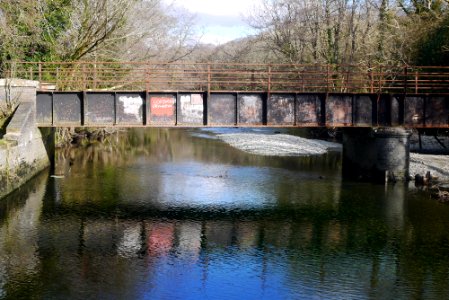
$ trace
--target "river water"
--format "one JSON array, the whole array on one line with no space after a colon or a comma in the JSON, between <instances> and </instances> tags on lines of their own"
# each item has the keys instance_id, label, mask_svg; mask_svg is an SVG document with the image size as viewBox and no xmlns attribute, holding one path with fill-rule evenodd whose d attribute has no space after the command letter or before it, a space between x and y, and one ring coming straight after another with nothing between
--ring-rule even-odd
<instances>
[{"instance_id":1,"label":"river water","mask_svg":"<svg viewBox=\"0 0 449 300\"><path fill-rule=\"evenodd\" d=\"M136 130L114 136L101 144L57 152L55 170L44 172L18 191L0 202L0 299L449 299L449 206L435 202L423 191L412 187L365 184L342 181L340 153L311 157L268 157L243 153L214 138L211 132L182 129Z\"/></svg>"}]
</instances>

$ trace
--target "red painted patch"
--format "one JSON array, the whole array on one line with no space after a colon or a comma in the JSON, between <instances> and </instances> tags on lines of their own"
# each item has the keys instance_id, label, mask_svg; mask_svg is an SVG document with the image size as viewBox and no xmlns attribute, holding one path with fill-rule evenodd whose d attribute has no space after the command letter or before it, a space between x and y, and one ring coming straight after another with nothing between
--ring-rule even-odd
<instances>
[{"instance_id":1,"label":"red painted patch","mask_svg":"<svg viewBox=\"0 0 449 300\"><path fill-rule=\"evenodd\" d=\"M152 116L165 117L172 117L174 114L174 99L171 97L152 97L150 102L151 102L150 106Z\"/></svg>"}]
</instances>

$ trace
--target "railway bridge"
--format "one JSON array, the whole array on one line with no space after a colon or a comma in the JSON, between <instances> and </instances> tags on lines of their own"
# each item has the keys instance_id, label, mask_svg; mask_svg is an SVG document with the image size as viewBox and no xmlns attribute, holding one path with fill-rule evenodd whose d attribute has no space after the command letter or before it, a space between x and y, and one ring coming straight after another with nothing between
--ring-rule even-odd
<instances>
[{"instance_id":1,"label":"railway bridge","mask_svg":"<svg viewBox=\"0 0 449 300\"><path fill-rule=\"evenodd\" d=\"M12 64L9 76L26 79L38 82L32 89L33 96L31 101L35 124L39 127L269 127L342 127L344 132L343 175L348 177L367 178L377 180L398 180L408 178L410 129L449 129L449 67L444 67L335 65L190 63L124 62L77 62L25 63Z\"/></svg>"}]
</instances>

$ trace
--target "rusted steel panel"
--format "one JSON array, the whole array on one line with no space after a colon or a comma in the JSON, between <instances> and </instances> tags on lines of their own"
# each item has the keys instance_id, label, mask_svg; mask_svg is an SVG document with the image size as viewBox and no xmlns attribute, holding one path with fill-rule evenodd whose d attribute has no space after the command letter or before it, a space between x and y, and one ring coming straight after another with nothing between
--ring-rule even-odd
<instances>
[{"instance_id":1,"label":"rusted steel panel","mask_svg":"<svg viewBox=\"0 0 449 300\"><path fill-rule=\"evenodd\" d=\"M178 124L183 125L204 125L204 110L203 95L195 93L196 94L180 94L178 97L179 102L178 109Z\"/></svg>"},{"instance_id":2,"label":"rusted steel panel","mask_svg":"<svg viewBox=\"0 0 449 300\"><path fill-rule=\"evenodd\" d=\"M324 101L324 95L320 94L298 94L297 97L296 120L296 124L303 127L310 126L320 126L322 122L321 123L322 117L322 105Z\"/></svg>"},{"instance_id":3,"label":"rusted steel panel","mask_svg":"<svg viewBox=\"0 0 449 300\"><path fill-rule=\"evenodd\" d=\"M291 94L271 94L268 100L267 107L267 124L270 125L290 125L290 126L294 125L295 117L294 107L295 103L295 95Z\"/></svg>"},{"instance_id":4,"label":"rusted steel panel","mask_svg":"<svg viewBox=\"0 0 449 300\"><path fill-rule=\"evenodd\" d=\"M52 93L39 93L37 94L36 103L36 120L37 124L42 125L52 125L53 120L52 115Z\"/></svg>"},{"instance_id":5,"label":"rusted steel panel","mask_svg":"<svg viewBox=\"0 0 449 300\"><path fill-rule=\"evenodd\" d=\"M238 124L245 125L263 125L263 100L262 95L258 94L238 94Z\"/></svg>"},{"instance_id":6,"label":"rusted steel panel","mask_svg":"<svg viewBox=\"0 0 449 300\"><path fill-rule=\"evenodd\" d=\"M329 94L326 103L326 125L331 126L352 126L352 95L336 94Z\"/></svg>"},{"instance_id":7,"label":"rusted steel panel","mask_svg":"<svg viewBox=\"0 0 449 300\"><path fill-rule=\"evenodd\" d=\"M424 96L406 96L404 104L404 126L424 126Z\"/></svg>"},{"instance_id":8,"label":"rusted steel panel","mask_svg":"<svg viewBox=\"0 0 449 300\"><path fill-rule=\"evenodd\" d=\"M143 125L143 110L145 98L145 94L141 93L116 93L116 116L117 124L132 125Z\"/></svg>"},{"instance_id":9,"label":"rusted steel panel","mask_svg":"<svg viewBox=\"0 0 449 300\"><path fill-rule=\"evenodd\" d=\"M404 122L404 97L401 95L392 95L391 98L390 106L389 106L391 126L398 126L403 124Z\"/></svg>"},{"instance_id":10,"label":"rusted steel panel","mask_svg":"<svg viewBox=\"0 0 449 300\"><path fill-rule=\"evenodd\" d=\"M376 100L378 125L383 126L390 126L391 122L391 95L387 94L381 94L383 95L378 95Z\"/></svg>"},{"instance_id":11,"label":"rusted steel panel","mask_svg":"<svg viewBox=\"0 0 449 300\"><path fill-rule=\"evenodd\" d=\"M428 96L425 103L425 125L431 127L449 127L449 97L439 96Z\"/></svg>"},{"instance_id":12,"label":"rusted steel panel","mask_svg":"<svg viewBox=\"0 0 449 300\"><path fill-rule=\"evenodd\" d=\"M373 124L373 103L374 99L372 99L372 96L368 95L354 95L354 125L357 126L372 126Z\"/></svg>"},{"instance_id":13,"label":"rusted steel panel","mask_svg":"<svg viewBox=\"0 0 449 300\"><path fill-rule=\"evenodd\" d=\"M150 94L149 97L148 113L148 117L147 124L156 125L175 125L176 121L176 94Z\"/></svg>"},{"instance_id":14,"label":"rusted steel panel","mask_svg":"<svg viewBox=\"0 0 449 300\"><path fill-rule=\"evenodd\" d=\"M54 111L53 113L54 121L54 125L62 126L65 125L77 126L81 125L82 99L82 93L66 92L68 93L55 93L53 96L53 107Z\"/></svg>"},{"instance_id":15,"label":"rusted steel panel","mask_svg":"<svg viewBox=\"0 0 449 300\"><path fill-rule=\"evenodd\" d=\"M85 101L85 119L87 125L114 125L115 121L115 110L114 106L115 100L115 93L87 93Z\"/></svg>"},{"instance_id":16,"label":"rusted steel panel","mask_svg":"<svg viewBox=\"0 0 449 300\"><path fill-rule=\"evenodd\" d=\"M236 116L236 94L211 94L208 104L208 125L232 125L237 123Z\"/></svg>"}]
</instances>

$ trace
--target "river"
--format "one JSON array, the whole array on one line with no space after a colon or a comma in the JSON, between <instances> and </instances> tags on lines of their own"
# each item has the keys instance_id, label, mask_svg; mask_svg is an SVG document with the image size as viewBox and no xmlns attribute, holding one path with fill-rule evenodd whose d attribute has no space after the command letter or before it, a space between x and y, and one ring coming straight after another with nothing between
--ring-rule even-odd
<instances>
[{"instance_id":1,"label":"river","mask_svg":"<svg viewBox=\"0 0 449 300\"><path fill-rule=\"evenodd\" d=\"M55 169L43 172L19 190L0 201L0 299L449 299L449 206L432 200L424 190L399 184L388 186L350 182L341 180L341 162L340 153L303 157L273 157L248 154L234 148L215 138L214 132L183 129L165 129L155 130L133 129L113 136L101 144L57 151Z\"/></svg>"}]
</instances>

